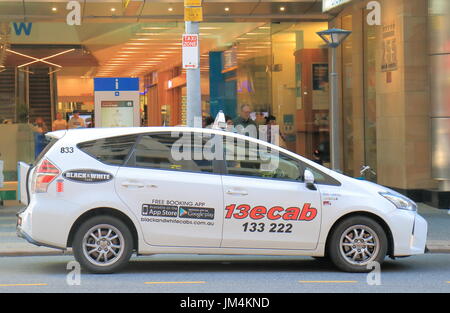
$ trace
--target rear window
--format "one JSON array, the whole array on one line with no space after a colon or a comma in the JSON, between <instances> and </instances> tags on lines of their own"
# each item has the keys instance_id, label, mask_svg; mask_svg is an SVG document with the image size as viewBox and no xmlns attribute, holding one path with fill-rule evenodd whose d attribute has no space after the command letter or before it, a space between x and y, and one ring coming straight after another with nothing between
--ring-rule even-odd
<instances>
[{"instance_id":1,"label":"rear window","mask_svg":"<svg viewBox=\"0 0 450 313\"><path fill-rule=\"evenodd\" d=\"M35 160L33 164L33 166L36 166L39 162L51 148L58 140L59 139L53 138L45 137L45 141L44 144L46 144L45 148L42 150Z\"/></svg>"},{"instance_id":2,"label":"rear window","mask_svg":"<svg viewBox=\"0 0 450 313\"><path fill-rule=\"evenodd\" d=\"M127 135L125 136L120 136L100 139L81 143L77 145L78 149L79 149L96 159L104 163L112 165L123 165L127 157L135 143L138 136L136 135Z\"/></svg>"}]
</instances>

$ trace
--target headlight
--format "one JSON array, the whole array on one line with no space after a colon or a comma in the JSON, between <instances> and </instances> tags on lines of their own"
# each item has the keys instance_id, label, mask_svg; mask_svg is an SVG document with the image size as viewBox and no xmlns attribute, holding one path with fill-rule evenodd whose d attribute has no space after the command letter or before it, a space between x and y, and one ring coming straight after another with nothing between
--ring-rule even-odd
<instances>
[{"instance_id":1,"label":"headlight","mask_svg":"<svg viewBox=\"0 0 450 313\"><path fill-rule=\"evenodd\" d=\"M399 209L413 211L417 211L417 205L411 200L399 194L395 194L390 192L380 192L379 194L388 200L392 203Z\"/></svg>"}]
</instances>

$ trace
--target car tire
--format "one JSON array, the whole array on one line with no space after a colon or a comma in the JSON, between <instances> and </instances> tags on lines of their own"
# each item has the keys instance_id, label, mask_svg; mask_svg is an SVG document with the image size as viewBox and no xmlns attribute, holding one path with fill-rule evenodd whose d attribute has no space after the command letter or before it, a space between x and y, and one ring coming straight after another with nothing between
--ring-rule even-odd
<instances>
[{"instance_id":1,"label":"car tire","mask_svg":"<svg viewBox=\"0 0 450 313\"><path fill-rule=\"evenodd\" d=\"M133 252L133 237L128 227L121 220L111 216L105 215L93 217L82 224L78 229L75 234L72 248L75 259L79 262L82 268L92 273L111 273L116 272L123 268L128 262Z\"/></svg>"},{"instance_id":2,"label":"car tire","mask_svg":"<svg viewBox=\"0 0 450 313\"><path fill-rule=\"evenodd\" d=\"M341 270L347 272L357 272L359 273L368 272L373 269L374 262L381 264L386 256L388 248L388 243L387 236L382 226L373 219L365 216L353 216L342 221L335 227L331 235L328 245L328 251L331 261Z\"/></svg>"}]
</instances>

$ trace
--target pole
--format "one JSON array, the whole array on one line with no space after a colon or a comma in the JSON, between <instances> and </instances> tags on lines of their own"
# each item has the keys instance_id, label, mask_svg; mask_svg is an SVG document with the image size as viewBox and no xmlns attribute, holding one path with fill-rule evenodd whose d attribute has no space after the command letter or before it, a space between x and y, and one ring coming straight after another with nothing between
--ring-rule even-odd
<instances>
[{"instance_id":1,"label":"pole","mask_svg":"<svg viewBox=\"0 0 450 313\"><path fill-rule=\"evenodd\" d=\"M201 100L200 69L200 67L194 69L186 69L187 93L186 123L188 127L202 127L201 120L202 117ZM195 22L185 21L185 34L199 34L199 22Z\"/></svg>"},{"instance_id":2,"label":"pole","mask_svg":"<svg viewBox=\"0 0 450 313\"><path fill-rule=\"evenodd\" d=\"M330 84L330 132L331 142L330 146L331 150L331 166L333 170L338 172L342 172L341 167L341 135L339 102L338 81L338 76L336 68L337 66L337 48L335 47L330 48L332 56L331 61Z\"/></svg>"}]
</instances>

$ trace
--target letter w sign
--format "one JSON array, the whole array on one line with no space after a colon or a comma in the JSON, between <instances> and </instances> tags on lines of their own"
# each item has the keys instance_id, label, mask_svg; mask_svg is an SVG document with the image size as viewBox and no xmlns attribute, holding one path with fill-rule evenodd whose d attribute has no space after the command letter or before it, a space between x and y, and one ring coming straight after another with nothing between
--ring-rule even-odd
<instances>
[{"instance_id":1,"label":"letter w sign","mask_svg":"<svg viewBox=\"0 0 450 313\"><path fill-rule=\"evenodd\" d=\"M18 23L14 22L13 25L14 30L16 35L19 36L23 33L27 36L29 36L31 32L32 27L32 23L30 22L26 23L22 22Z\"/></svg>"}]
</instances>

